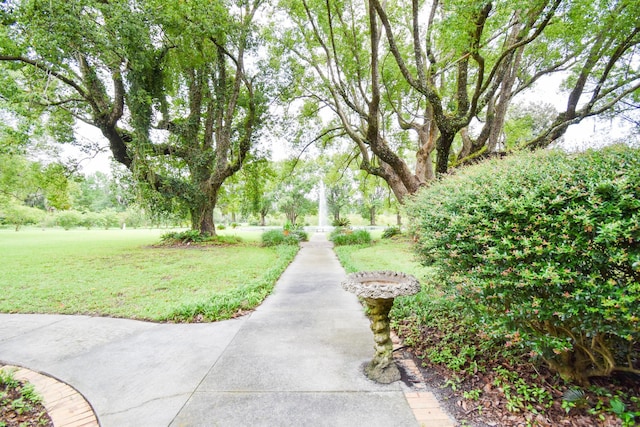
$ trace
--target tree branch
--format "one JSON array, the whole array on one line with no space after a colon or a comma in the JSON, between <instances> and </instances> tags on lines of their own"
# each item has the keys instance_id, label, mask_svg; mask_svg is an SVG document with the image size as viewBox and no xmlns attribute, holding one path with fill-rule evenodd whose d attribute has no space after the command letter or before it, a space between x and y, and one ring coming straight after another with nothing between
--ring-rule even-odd
<instances>
[{"instance_id":1,"label":"tree branch","mask_svg":"<svg viewBox=\"0 0 640 427\"><path fill-rule=\"evenodd\" d=\"M19 56L14 56L0 55L0 61L4 61L21 62L32 66L39 69L63 82L77 91L86 101L87 95L84 89L77 83L63 75L55 71L49 67L43 62L36 61L25 57Z\"/></svg>"}]
</instances>

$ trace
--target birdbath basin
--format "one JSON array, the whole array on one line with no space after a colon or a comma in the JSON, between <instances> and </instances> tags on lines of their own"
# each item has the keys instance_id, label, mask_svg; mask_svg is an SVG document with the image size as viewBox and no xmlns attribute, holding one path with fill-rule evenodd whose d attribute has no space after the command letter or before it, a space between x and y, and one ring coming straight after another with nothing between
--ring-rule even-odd
<instances>
[{"instance_id":1,"label":"birdbath basin","mask_svg":"<svg viewBox=\"0 0 640 427\"><path fill-rule=\"evenodd\" d=\"M388 384L400 379L400 373L393 359L393 346L390 335L389 312L396 297L417 294L421 288L419 282L415 277L403 273L388 271L367 271L350 274L341 284L344 289L355 294L364 300L368 309L368 313L374 338L374 347L375 353L373 359L365 368L365 373L370 379L380 383Z\"/></svg>"}]
</instances>

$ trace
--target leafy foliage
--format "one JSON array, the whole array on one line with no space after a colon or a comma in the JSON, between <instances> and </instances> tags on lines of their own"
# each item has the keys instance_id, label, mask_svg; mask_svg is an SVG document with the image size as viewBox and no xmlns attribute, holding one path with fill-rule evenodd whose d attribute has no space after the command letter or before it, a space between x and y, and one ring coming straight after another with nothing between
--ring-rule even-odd
<instances>
[{"instance_id":1,"label":"leafy foliage","mask_svg":"<svg viewBox=\"0 0 640 427\"><path fill-rule=\"evenodd\" d=\"M402 229L398 226L393 226L391 227L387 227L383 232L381 237L384 239L388 239L402 234Z\"/></svg>"},{"instance_id":2,"label":"leafy foliage","mask_svg":"<svg viewBox=\"0 0 640 427\"><path fill-rule=\"evenodd\" d=\"M421 291L414 296L397 298L391 312L392 326L427 370L431 385L445 387L450 400L463 398L460 412L455 415L463 426L467 420L479 425L618 425L620 420L625 427L635 426L640 418L639 386L633 376L619 375L594 379L594 385L583 389L566 383L543 366L522 347L513 345L505 346L509 332L503 327L494 323L485 323L475 307L458 294L457 289L442 282L433 267L421 265L414 260L409 239L378 240L373 246L341 246L334 249L347 272L377 269L386 269L407 272L418 278L422 285Z\"/></svg>"},{"instance_id":3,"label":"leafy foliage","mask_svg":"<svg viewBox=\"0 0 640 427\"><path fill-rule=\"evenodd\" d=\"M262 32L253 19L263 2L183 2L164 4L149 0L134 3L118 1L108 3L92 0L59 4L38 0L2 3L0 13L4 24L0 33L0 108L5 106L20 120L33 125L59 142L74 142L74 123L81 121L97 128L108 141L114 159L129 169L148 208L163 213L181 209L189 212L193 228L204 234L214 234L213 213L219 192L226 179L238 172L255 143L266 113L270 87L256 53ZM60 191L48 200L57 209L69 209L69 202ZM65 189L55 166L45 174L52 187Z\"/></svg>"},{"instance_id":4,"label":"leafy foliage","mask_svg":"<svg viewBox=\"0 0 640 427\"><path fill-rule=\"evenodd\" d=\"M362 218L369 220L369 225L374 226L376 225L376 216L383 207L387 198L388 190L382 181L370 175L361 174L358 184L359 189L361 194L357 203Z\"/></svg>"},{"instance_id":5,"label":"leafy foliage","mask_svg":"<svg viewBox=\"0 0 640 427\"><path fill-rule=\"evenodd\" d=\"M336 227L345 228L350 227L351 223L349 219L350 218L339 218L339 219L332 221L332 226Z\"/></svg>"},{"instance_id":6,"label":"leafy foliage","mask_svg":"<svg viewBox=\"0 0 640 427\"><path fill-rule=\"evenodd\" d=\"M638 346L640 332L640 150L616 145L607 149L571 156L556 152L525 153L507 160L495 160L466 170L426 189L408 204L407 211L414 220L418 251L423 261L436 267L443 282L456 294L472 305L484 322L506 328L510 333L507 345L523 346L542 358L564 378L587 384L589 377L608 375L615 371L638 372Z\"/></svg>"},{"instance_id":7,"label":"leafy foliage","mask_svg":"<svg viewBox=\"0 0 640 427\"><path fill-rule=\"evenodd\" d=\"M4 207L0 212L0 223L5 223L14 225L17 232L22 225L37 224L44 218L45 214L42 210L23 205L11 204Z\"/></svg>"},{"instance_id":8,"label":"leafy foliage","mask_svg":"<svg viewBox=\"0 0 640 427\"><path fill-rule=\"evenodd\" d=\"M68 230L75 227L81 226L83 223L83 218L81 213L72 209L67 211L62 211L57 213L54 220L56 225Z\"/></svg>"},{"instance_id":9,"label":"leafy foliage","mask_svg":"<svg viewBox=\"0 0 640 427\"><path fill-rule=\"evenodd\" d=\"M263 246L292 245L298 245L302 241L308 241L308 234L302 229L285 230L275 229L266 231L262 234L261 238Z\"/></svg>"},{"instance_id":10,"label":"leafy foliage","mask_svg":"<svg viewBox=\"0 0 640 427\"><path fill-rule=\"evenodd\" d=\"M27 155L15 154L0 154L0 205L19 202L28 206L43 209L53 208L58 209L70 209L72 201L71 188L73 183L70 178L72 174L64 165L52 162L45 166L39 162L28 160Z\"/></svg>"},{"instance_id":11,"label":"leafy foliage","mask_svg":"<svg viewBox=\"0 0 640 427\"><path fill-rule=\"evenodd\" d=\"M353 230L349 228L335 228L330 234L329 238L336 246L351 245L367 245L371 243L371 237L370 233L366 230Z\"/></svg>"},{"instance_id":12,"label":"leafy foliage","mask_svg":"<svg viewBox=\"0 0 640 427\"><path fill-rule=\"evenodd\" d=\"M285 214L287 222L294 227L302 225L302 220L305 215L316 213L318 208L317 197L314 201L310 195L313 188L317 183L318 180L316 166L311 162L292 160L281 163L279 173L280 177L280 181L276 199L279 210Z\"/></svg>"},{"instance_id":13,"label":"leafy foliage","mask_svg":"<svg viewBox=\"0 0 640 427\"><path fill-rule=\"evenodd\" d=\"M211 236L201 235L200 231L194 230L186 230L188 231L176 232L172 232L166 233L161 236L161 241L167 243L180 243L184 244L197 242L198 243L203 242L209 240Z\"/></svg>"},{"instance_id":14,"label":"leafy foliage","mask_svg":"<svg viewBox=\"0 0 640 427\"><path fill-rule=\"evenodd\" d=\"M242 238L231 236L217 236L203 235L197 230L187 230L180 232L172 232L166 233L161 236L161 240L163 244L176 245L187 245L193 243L204 243L233 244L242 243Z\"/></svg>"},{"instance_id":15,"label":"leafy foliage","mask_svg":"<svg viewBox=\"0 0 640 427\"><path fill-rule=\"evenodd\" d=\"M32 425L49 426L53 425L42 403L42 399L35 390L33 384L17 380L12 372L7 370L0 370L0 426L15 425ZM5 421L10 421L12 424L6 424Z\"/></svg>"}]
</instances>

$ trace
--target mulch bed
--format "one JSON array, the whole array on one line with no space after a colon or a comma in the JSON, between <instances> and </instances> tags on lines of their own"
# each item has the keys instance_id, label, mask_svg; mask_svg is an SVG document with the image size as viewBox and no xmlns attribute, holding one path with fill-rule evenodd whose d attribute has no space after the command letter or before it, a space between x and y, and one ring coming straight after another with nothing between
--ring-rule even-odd
<instances>
[{"instance_id":1,"label":"mulch bed","mask_svg":"<svg viewBox=\"0 0 640 427\"><path fill-rule=\"evenodd\" d=\"M20 400L21 394L18 388L7 388L3 385L0 385L0 425L8 427L55 427L45 408L42 404L36 404L30 403L28 409L20 408ZM11 402L19 402L13 404Z\"/></svg>"},{"instance_id":2,"label":"mulch bed","mask_svg":"<svg viewBox=\"0 0 640 427\"><path fill-rule=\"evenodd\" d=\"M600 411L596 414L589 414L588 409L596 406L599 397L585 389L584 405L573 408L567 413L562 406L563 394L570 388L562 380L543 366L536 366L527 361L518 364L506 359L496 360L487 365L485 373L479 372L464 374L454 372L441 365L430 363L425 356L425 349L417 348L402 349L405 357L410 357L419 368L424 382L431 392L436 394L442 404L461 426L483 427L506 426L534 426L549 427L556 426L579 427L618 427L623 425L621 420L613 414ZM532 411L524 409L514 413L507 408L508 401L503 390L494 383L496 376L492 369L499 366L508 369L527 382L546 389L554 399L551 408L534 407ZM592 385L606 389L614 396L618 390L629 396L640 396L640 377L632 375L619 375L608 378L592 378ZM483 390L477 400L463 398L463 394L472 390ZM466 378L452 387L451 380L457 376Z\"/></svg>"}]
</instances>

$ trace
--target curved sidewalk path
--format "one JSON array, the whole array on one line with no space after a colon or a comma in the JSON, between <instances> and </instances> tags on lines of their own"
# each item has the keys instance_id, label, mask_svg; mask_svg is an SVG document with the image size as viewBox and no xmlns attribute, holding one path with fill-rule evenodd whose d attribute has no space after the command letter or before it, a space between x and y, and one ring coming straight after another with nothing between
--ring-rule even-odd
<instances>
[{"instance_id":1,"label":"curved sidewalk path","mask_svg":"<svg viewBox=\"0 0 640 427\"><path fill-rule=\"evenodd\" d=\"M280 278L272 295L251 314L238 319L208 324L160 324L121 319L80 316L0 314L0 362L24 367L53 376L71 385L89 401L102 427L223 426L329 426L333 427L452 426L456 424L444 414L428 393L416 393L400 382L381 386L364 378L362 367L373 355L373 342L368 322L356 297L342 290L339 285L345 274L324 235L316 234L300 251L294 261Z\"/></svg>"}]
</instances>

